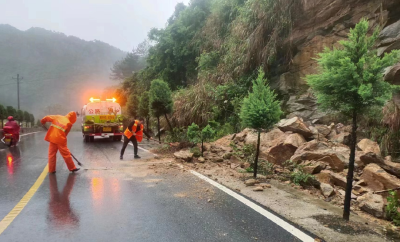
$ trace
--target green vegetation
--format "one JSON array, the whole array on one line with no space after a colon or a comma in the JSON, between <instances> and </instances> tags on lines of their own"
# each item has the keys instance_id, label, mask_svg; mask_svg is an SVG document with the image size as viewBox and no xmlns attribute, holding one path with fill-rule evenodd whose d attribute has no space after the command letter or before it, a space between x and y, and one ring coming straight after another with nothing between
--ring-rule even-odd
<instances>
[{"instance_id":1,"label":"green vegetation","mask_svg":"<svg viewBox=\"0 0 400 242\"><path fill-rule=\"evenodd\" d=\"M173 106L171 94L171 91L168 85L165 81L156 79L151 82L151 84L149 94L149 107L153 116L157 117L158 123L158 130L160 133L159 118L160 116L164 115L165 118L169 126L171 132L173 132L173 129L168 118L167 114L169 114L172 112Z\"/></svg>"},{"instance_id":2,"label":"green vegetation","mask_svg":"<svg viewBox=\"0 0 400 242\"><path fill-rule=\"evenodd\" d=\"M399 60L399 51L394 51L389 54L385 54L383 58L378 57L374 48L379 32L377 28L371 37L367 35L369 26L367 20L362 20L350 32L348 41L343 41L339 42L342 47L338 49L335 48L331 50L327 48L324 52L319 54L318 63L321 69L321 73L307 76L307 81L315 93L321 108L327 111L340 112L352 118L351 150L348 175L343 218L349 221L350 209L350 195L352 188L356 143L357 119L359 115L374 106L383 106L386 101L391 98L392 90L392 86L383 80L383 72L385 68L394 64Z\"/></svg>"},{"instance_id":3,"label":"green vegetation","mask_svg":"<svg viewBox=\"0 0 400 242\"><path fill-rule=\"evenodd\" d=\"M299 166L290 174L290 177L293 183L297 185L305 186L310 185L315 181L315 177L305 172L304 173L303 167Z\"/></svg>"},{"instance_id":4,"label":"green vegetation","mask_svg":"<svg viewBox=\"0 0 400 242\"><path fill-rule=\"evenodd\" d=\"M387 199L388 202L386 208L385 207L386 214L386 218L391 221L397 226L400 226L400 211L399 213L400 205L400 201L398 198L398 192L394 191L390 191L388 196Z\"/></svg>"},{"instance_id":5,"label":"green vegetation","mask_svg":"<svg viewBox=\"0 0 400 242\"><path fill-rule=\"evenodd\" d=\"M7 106L6 108L2 105L0 103L0 123L1 123L0 127L3 128L3 120L7 119L9 116L13 116L16 121L22 122L31 123L32 127L34 125L34 121L35 121L33 114L31 114L26 111L18 110L18 111L11 106Z\"/></svg>"},{"instance_id":6,"label":"green vegetation","mask_svg":"<svg viewBox=\"0 0 400 242\"><path fill-rule=\"evenodd\" d=\"M193 124L188 127L187 133L187 137L188 137L190 142L195 143L193 144L201 143L201 154L203 157L204 147L204 142L206 142L212 140L215 136L215 131L209 124L205 127L202 129L200 129L198 125L193 123Z\"/></svg>"},{"instance_id":7,"label":"green vegetation","mask_svg":"<svg viewBox=\"0 0 400 242\"><path fill-rule=\"evenodd\" d=\"M266 85L266 81L264 78L264 73L261 69L257 78L253 82L253 91L244 99L243 104L241 108L240 117L244 126L252 128L257 130L258 135L257 144L257 149L255 157L254 166L254 177L258 176L257 175L258 158L260 146L260 134L263 128L267 130L271 128L274 124L278 122L282 113L280 106L280 102L276 98L276 94Z\"/></svg>"}]
</instances>

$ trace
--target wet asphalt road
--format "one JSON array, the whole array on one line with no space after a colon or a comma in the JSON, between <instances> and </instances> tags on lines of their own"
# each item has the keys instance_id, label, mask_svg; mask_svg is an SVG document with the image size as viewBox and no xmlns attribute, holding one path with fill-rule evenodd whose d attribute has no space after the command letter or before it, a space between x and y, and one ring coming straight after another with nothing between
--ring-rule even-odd
<instances>
[{"instance_id":1,"label":"wet asphalt road","mask_svg":"<svg viewBox=\"0 0 400 242\"><path fill-rule=\"evenodd\" d=\"M79 173L73 174L68 171L62 159L58 154L57 174L48 174L43 183L24 209L0 236L0 242L25 241L144 241L183 241L298 241L295 237L253 210L226 194L188 173L156 173L149 169L145 158L152 158L152 154L139 150L142 160L133 160L133 147L128 145L123 161L119 161L119 153L122 143L97 138L94 143L84 143L79 132L69 134L68 145L71 151L85 165ZM48 142L43 141L44 132L23 137L18 147L8 149L0 144L0 220L6 216L27 192L46 166ZM205 193L205 189L210 190L212 195ZM209 197L213 202L208 202ZM11 155L13 160L9 162Z\"/></svg>"}]
</instances>

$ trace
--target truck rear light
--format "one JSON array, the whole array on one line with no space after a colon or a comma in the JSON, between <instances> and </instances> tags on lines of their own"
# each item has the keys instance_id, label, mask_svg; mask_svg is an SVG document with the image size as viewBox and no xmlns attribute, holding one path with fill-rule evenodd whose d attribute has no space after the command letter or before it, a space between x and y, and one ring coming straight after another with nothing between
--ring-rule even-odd
<instances>
[{"instance_id":1,"label":"truck rear light","mask_svg":"<svg viewBox=\"0 0 400 242\"><path fill-rule=\"evenodd\" d=\"M92 127L88 126L84 126L84 129L90 129Z\"/></svg>"},{"instance_id":2,"label":"truck rear light","mask_svg":"<svg viewBox=\"0 0 400 242\"><path fill-rule=\"evenodd\" d=\"M123 125L120 125L119 128L122 129L123 129Z\"/></svg>"}]
</instances>

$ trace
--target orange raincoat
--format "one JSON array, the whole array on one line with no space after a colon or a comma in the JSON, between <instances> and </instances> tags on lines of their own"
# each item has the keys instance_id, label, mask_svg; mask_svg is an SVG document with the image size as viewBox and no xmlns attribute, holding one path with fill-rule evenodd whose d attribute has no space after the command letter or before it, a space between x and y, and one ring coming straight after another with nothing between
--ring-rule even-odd
<instances>
[{"instance_id":1,"label":"orange raincoat","mask_svg":"<svg viewBox=\"0 0 400 242\"><path fill-rule=\"evenodd\" d=\"M69 150L67 146L67 136L71 129L73 124L76 122L77 117L75 112L69 112L66 116L58 115L52 115L44 117L41 121L43 125L47 122L51 122L51 125L44 139L50 143L49 148L49 172L55 172L56 168L56 155L58 150L59 150L64 159L67 166L70 171L77 169L73 161Z\"/></svg>"}]
</instances>

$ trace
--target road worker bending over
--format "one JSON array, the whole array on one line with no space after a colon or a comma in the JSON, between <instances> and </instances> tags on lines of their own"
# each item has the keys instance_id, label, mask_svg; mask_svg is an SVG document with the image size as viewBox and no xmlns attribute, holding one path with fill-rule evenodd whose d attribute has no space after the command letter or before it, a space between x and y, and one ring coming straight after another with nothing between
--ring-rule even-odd
<instances>
[{"instance_id":1,"label":"road worker bending over","mask_svg":"<svg viewBox=\"0 0 400 242\"><path fill-rule=\"evenodd\" d=\"M134 158L138 159L141 157L139 156L138 155L138 142L141 142L143 137L143 133L151 140L151 136L145 131L144 130L143 124L144 120L143 118L138 118L138 120L135 120L130 123L124 133L125 138L124 139L123 147L122 147L120 155L120 158L122 161L124 153L127 146L130 141L133 143L134 149Z\"/></svg>"},{"instance_id":2,"label":"road worker bending over","mask_svg":"<svg viewBox=\"0 0 400 242\"><path fill-rule=\"evenodd\" d=\"M79 170L75 165L72 159L71 154L67 146L67 136L71 129L73 124L76 122L77 116L75 112L69 112L66 116L58 115L52 115L44 117L41 121L43 125L47 122L51 122L51 125L44 139L50 143L49 148L48 158L49 166L49 173L56 173L56 155L58 150L59 150L64 159L67 166L70 171L75 172Z\"/></svg>"}]
</instances>

